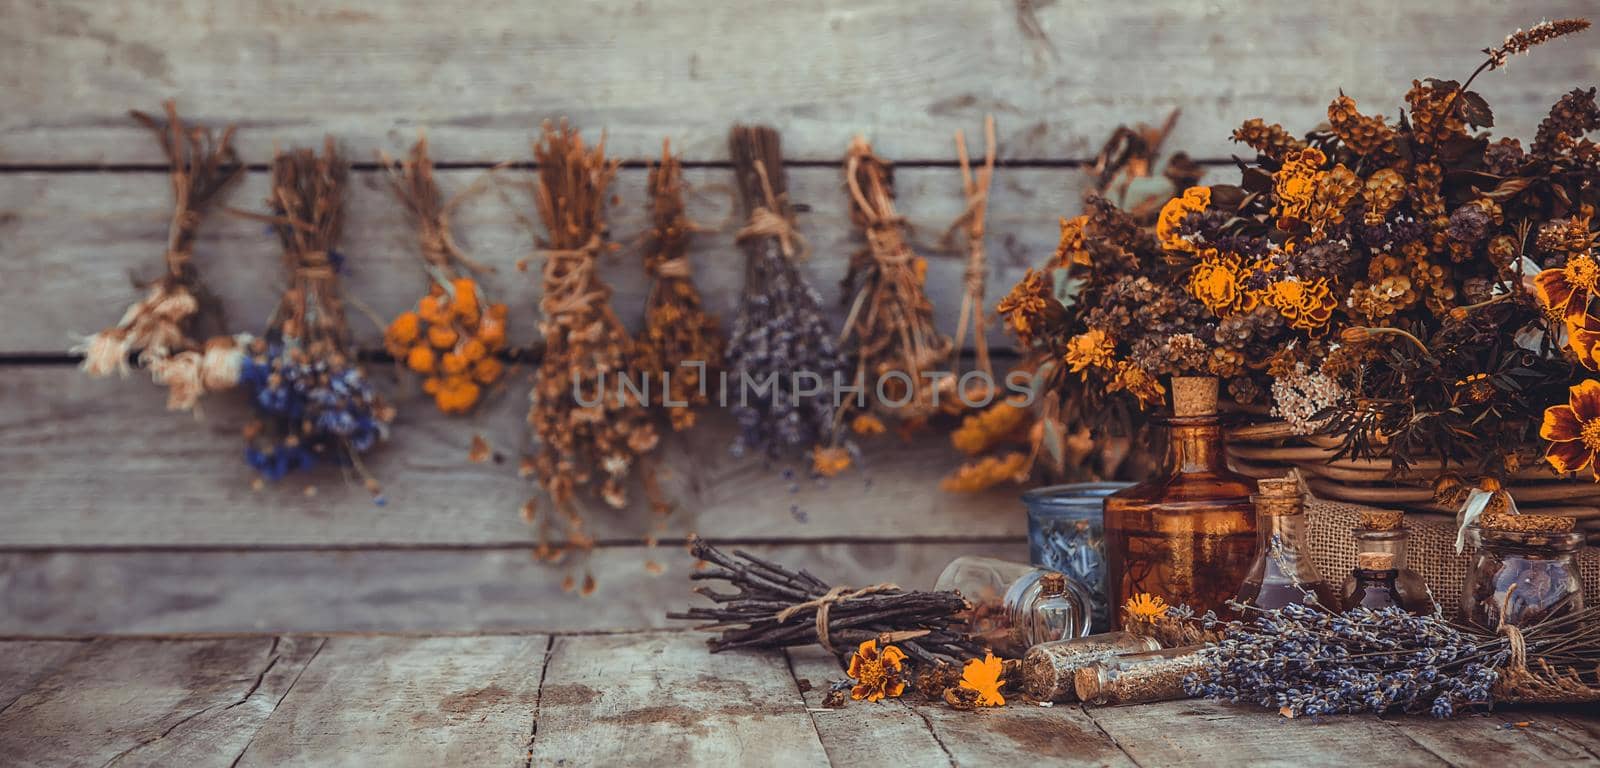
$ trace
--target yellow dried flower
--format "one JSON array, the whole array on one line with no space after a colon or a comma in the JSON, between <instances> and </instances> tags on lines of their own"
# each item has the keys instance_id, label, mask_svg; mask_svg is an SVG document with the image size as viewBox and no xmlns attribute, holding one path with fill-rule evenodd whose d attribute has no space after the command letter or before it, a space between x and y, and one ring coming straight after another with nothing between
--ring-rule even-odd
<instances>
[{"instance_id":1,"label":"yellow dried flower","mask_svg":"<svg viewBox=\"0 0 1600 768\"><path fill-rule=\"evenodd\" d=\"M1072 372L1084 373L1089 367L1110 367L1114 351L1114 343L1104 331L1099 329L1093 329L1069 339L1063 360L1069 365Z\"/></svg>"},{"instance_id":2,"label":"yellow dried flower","mask_svg":"<svg viewBox=\"0 0 1600 768\"><path fill-rule=\"evenodd\" d=\"M851 689L851 699L875 702L887 697L896 698L903 694L906 684L901 675L903 661L907 658L906 654L894 645L885 645L880 651L876 640L868 640L861 643L849 662L847 675L858 682Z\"/></svg>"},{"instance_id":3,"label":"yellow dried flower","mask_svg":"<svg viewBox=\"0 0 1600 768\"><path fill-rule=\"evenodd\" d=\"M963 417L962 422L951 434L952 445L966 455L977 455L1013 436L1028 419L1029 411L1011 400L997 402L980 412Z\"/></svg>"},{"instance_id":4,"label":"yellow dried flower","mask_svg":"<svg viewBox=\"0 0 1600 768\"><path fill-rule=\"evenodd\" d=\"M855 434L867 436L885 433L886 428L882 421L872 414L864 413L856 415L851 423L851 429Z\"/></svg>"},{"instance_id":5,"label":"yellow dried flower","mask_svg":"<svg viewBox=\"0 0 1600 768\"><path fill-rule=\"evenodd\" d=\"M1124 361L1117 364L1116 375L1107 388L1108 392L1126 391L1135 397L1143 408L1160 407L1164 402L1166 391L1157 378L1144 369L1134 364Z\"/></svg>"},{"instance_id":6,"label":"yellow dried flower","mask_svg":"<svg viewBox=\"0 0 1600 768\"><path fill-rule=\"evenodd\" d=\"M1327 325L1337 304L1337 299L1333 296L1326 279L1320 278L1311 281L1283 280L1271 284L1265 292L1263 300L1278 311L1294 329L1308 331L1320 329Z\"/></svg>"},{"instance_id":7,"label":"yellow dried flower","mask_svg":"<svg viewBox=\"0 0 1600 768\"><path fill-rule=\"evenodd\" d=\"M998 457L988 456L973 462L963 464L941 480L940 485L942 491L957 493L974 493L1007 483L1019 483L1025 481L1030 468L1028 454L1021 452L1009 452Z\"/></svg>"},{"instance_id":8,"label":"yellow dried flower","mask_svg":"<svg viewBox=\"0 0 1600 768\"><path fill-rule=\"evenodd\" d=\"M1088 220L1088 214L1069 219L1065 218L1060 219L1060 237L1054 257L1057 265L1064 266L1071 265L1092 266L1092 260L1087 248L1086 238L1084 228Z\"/></svg>"},{"instance_id":9,"label":"yellow dried flower","mask_svg":"<svg viewBox=\"0 0 1600 768\"><path fill-rule=\"evenodd\" d=\"M1146 593L1140 593L1128 599L1122 608L1128 621L1153 622L1167 616L1168 606L1163 598Z\"/></svg>"},{"instance_id":10,"label":"yellow dried flower","mask_svg":"<svg viewBox=\"0 0 1600 768\"><path fill-rule=\"evenodd\" d=\"M852 462L848 451L842 447L818 447L813 449L813 470L819 475L825 477L835 477L850 467Z\"/></svg>"},{"instance_id":11,"label":"yellow dried flower","mask_svg":"<svg viewBox=\"0 0 1600 768\"><path fill-rule=\"evenodd\" d=\"M1174 251L1193 252L1197 246L1181 237L1179 230L1184 219L1191 214L1203 211L1210 205L1211 191L1209 187L1197 186L1188 189L1179 197L1171 199L1163 206L1157 221L1157 236L1163 248Z\"/></svg>"},{"instance_id":12,"label":"yellow dried flower","mask_svg":"<svg viewBox=\"0 0 1600 768\"><path fill-rule=\"evenodd\" d=\"M1273 174L1274 190L1276 202L1273 213L1280 221L1280 227L1286 229L1296 221L1305 220L1313 202L1318 185L1323 174L1322 167L1328 159L1321 151L1314 148L1307 148L1289 154L1281 168Z\"/></svg>"},{"instance_id":13,"label":"yellow dried flower","mask_svg":"<svg viewBox=\"0 0 1600 768\"><path fill-rule=\"evenodd\" d=\"M990 653L986 653L983 660L972 659L965 664L961 681L959 687L977 692L977 706L1005 706L1005 700L1000 690L1006 683L1000 679L1003 669L1003 661Z\"/></svg>"}]
</instances>

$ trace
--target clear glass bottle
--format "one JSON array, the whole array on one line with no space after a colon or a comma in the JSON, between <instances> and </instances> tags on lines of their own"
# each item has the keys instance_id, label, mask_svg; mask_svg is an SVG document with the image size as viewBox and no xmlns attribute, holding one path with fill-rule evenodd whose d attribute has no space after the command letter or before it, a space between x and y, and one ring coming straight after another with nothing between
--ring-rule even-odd
<instances>
[{"instance_id":1,"label":"clear glass bottle","mask_svg":"<svg viewBox=\"0 0 1600 768\"><path fill-rule=\"evenodd\" d=\"M1104 498L1132 484L1119 482L1097 482L1048 486L1025 492L1022 496L1028 515L1031 562L1038 566L1062 572L1088 589L1092 600L1092 621L1094 632L1109 629L1109 612L1107 600L1103 514Z\"/></svg>"},{"instance_id":2,"label":"clear glass bottle","mask_svg":"<svg viewBox=\"0 0 1600 768\"><path fill-rule=\"evenodd\" d=\"M1076 700L1074 676L1079 668L1122 654L1159 650L1160 644L1153 638L1128 632L1110 632L1034 645L1027 652L1023 661L1023 685L1025 693L1039 701L1067 702Z\"/></svg>"},{"instance_id":3,"label":"clear glass bottle","mask_svg":"<svg viewBox=\"0 0 1600 768\"><path fill-rule=\"evenodd\" d=\"M1115 656L1078 669L1074 677L1075 692L1080 701L1096 705L1109 705L1146 703L1185 698L1184 679L1191 674L1204 674L1206 647L1199 645Z\"/></svg>"},{"instance_id":4,"label":"clear glass bottle","mask_svg":"<svg viewBox=\"0 0 1600 768\"><path fill-rule=\"evenodd\" d=\"M1351 530L1355 540L1358 560L1364 555L1389 555L1396 571L1396 595L1400 606L1410 612L1418 614L1432 613L1433 600L1422 576L1408 567L1407 554L1409 531L1403 524L1403 513L1399 511L1373 510L1361 514L1357 527ZM1341 586L1341 604L1347 607L1354 606L1357 577L1356 571L1351 571Z\"/></svg>"},{"instance_id":5,"label":"clear glass bottle","mask_svg":"<svg viewBox=\"0 0 1600 768\"><path fill-rule=\"evenodd\" d=\"M1143 592L1162 598L1169 604L1185 604L1199 613L1214 609L1222 614L1247 573L1256 550L1255 512L1250 496L1257 490L1255 481L1226 468L1224 435L1217 416L1217 379L1208 377L1173 377L1174 416L1168 420L1168 450L1164 474L1106 497L1104 513L1108 598L1112 627L1122 627L1121 608L1128 598Z\"/></svg>"},{"instance_id":6,"label":"clear glass bottle","mask_svg":"<svg viewBox=\"0 0 1600 768\"><path fill-rule=\"evenodd\" d=\"M935 584L936 591L958 591L973 607L963 618L965 629L1002 656L1019 657L1027 650L1021 632L1016 629L1041 594L1040 579L1050 571L1027 564L987 557L961 556L951 561L942 572ZM1069 599L1077 601L1081 615L1088 615L1090 601L1087 590L1067 578L1066 593ZM1089 630L1087 621L1081 621L1078 634L1087 634Z\"/></svg>"},{"instance_id":7,"label":"clear glass bottle","mask_svg":"<svg viewBox=\"0 0 1600 768\"><path fill-rule=\"evenodd\" d=\"M1306 603L1313 600L1328 611L1339 611L1341 603L1332 586L1321 578L1306 545L1306 525L1302 492L1295 477L1261 479L1258 494L1253 497L1257 516L1257 553L1248 573L1239 588L1236 599L1269 610L1281 608L1293 603Z\"/></svg>"},{"instance_id":8,"label":"clear glass bottle","mask_svg":"<svg viewBox=\"0 0 1600 768\"><path fill-rule=\"evenodd\" d=\"M1394 556L1388 553L1377 552L1358 553L1358 563L1349 580L1351 584L1350 592L1344 596L1343 607L1347 610L1358 608L1378 610L1391 607L1398 607L1413 613L1419 613L1404 605L1400 597L1398 585L1399 571L1394 566Z\"/></svg>"},{"instance_id":9,"label":"clear glass bottle","mask_svg":"<svg viewBox=\"0 0 1600 768\"><path fill-rule=\"evenodd\" d=\"M1542 620L1582 610L1585 602L1576 558L1584 545L1584 533L1573 529L1573 519L1547 515L1512 515L1496 513L1482 515L1478 527L1468 530L1468 540L1476 547L1461 591L1461 618L1467 623L1496 630L1502 623L1526 627Z\"/></svg>"},{"instance_id":10,"label":"clear glass bottle","mask_svg":"<svg viewBox=\"0 0 1600 768\"><path fill-rule=\"evenodd\" d=\"M1043 574L1038 581L1040 593L1030 606L1021 609L1021 619L1014 624L1020 631L1019 646L1025 649L1041 643L1079 637L1087 634L1089 603L1078 595L1068 596L1068 578L1062 573L1050 571Z\"/></svg>"}]
</instances>

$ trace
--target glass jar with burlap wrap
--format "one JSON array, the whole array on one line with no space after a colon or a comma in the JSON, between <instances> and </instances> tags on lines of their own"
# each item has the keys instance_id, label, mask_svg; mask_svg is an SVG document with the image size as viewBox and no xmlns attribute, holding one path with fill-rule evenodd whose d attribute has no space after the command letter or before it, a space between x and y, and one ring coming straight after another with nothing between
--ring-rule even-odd
<instances>
[{"instance_id":1,"label":"glass jar with burlap wrap","mask_svg":"<svg viewBox=\"0 0 1600 768\"><path fill-rule=\"evenodd\" d=\"M1406 524L1410 531L1407 555L1407 565L1422 576L1436 601L1445 608L1447 615L1454 615L1471 556L1470 552L1456 554L1455 547L1457 532L1453 520L1407 513ZM1350 532L1359 524L1363 512L1373 512L1376 507L1309 497L1306 502L1308 522L1307 542L1314 560L1322 573L1347 573L1356 566L1357 545ZM1578 555L1577 562L1586 600L1590 603L1600 599L1600 549L1590 546Z\"/></svg>"}]
</instances>

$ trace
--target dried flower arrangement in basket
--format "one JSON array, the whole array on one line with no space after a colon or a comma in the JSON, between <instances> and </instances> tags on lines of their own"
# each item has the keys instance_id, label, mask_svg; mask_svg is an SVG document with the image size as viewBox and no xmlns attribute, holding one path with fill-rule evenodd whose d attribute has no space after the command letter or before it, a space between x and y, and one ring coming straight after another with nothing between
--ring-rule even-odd
<instances>
[{"instance_id":1,"label":"dried flower arrangement in basket","mask_svg":"<svg viewBox=\"0 0 1600 768\"><path fill-rule=\"evenodd\" d=\"M1582 135L1600 126L1593 90L1571 92L1556 104L1526 151L1517 140L1472 133L1493 124L1492 111L1470 86L1479 73L1504 67L1511 56L1589 26L1583 20L1544 23L1508 37L1466 81L1415 80L1406 95L1409 112L1393 122L1359 112L1353 100L1340 94L1328 107L1329 125L1298 138L1281 127L1250 119L1233 136L1257 152L1237 184L1190 188L1162 209L1156 231L1163 259L1175 266L1168 280L1203 310L1194 320L1211 330L1192 353L1201 370L1223 378L1234 405L1263 421L1232 433L1233 458L1240 469L1262 476L1297 463L1320 495L1349 500L1428 504L1438 501L1453 509L1469 487L1513 486L1517 501L1600 504L1600 484L1560 483L1554 475L1587 468L1600 439L1585 442L1584 427L1600 414L1600 382L1588 380L1594 361L1589 301L1596 274L1590 218L1600 195L1600 148ZM1112 373L1118 357L1092 354L1097 337L1086 334L1072 340L1078 364ZM1417 484L1415 490L1395 494L1396 479Z\"/></svg>"},{"instance_id":2,"label":"dried flower arrangement in basket","mask_svg":"<svg viewBox=\"0 0 1600 768\"><path fill-rule=\"evenodd\" d=\"M394 317L383 336L386 350L422 380L422 390L432 397L438 410L447 414L464 414L480 401L484 389L496 383L504 374L504 365L497 356L506 346L507 305L489 302L473 274L487 269L468 258L452 235L451 215L468 190L448 199L443 198L433 172L433 164L425 137L414 145L407 160L400 162L383 155L381 159L390 176L391 188L417 229L428 291L412 308Z\"/></svg>"},{"instance_id":3,"label":"dried flower arrangement in basket","mask_svg":"<svg viewBox=\"0 0 1600 768\"><path fill-rule=\"evenodd\" d=\"M1147 412L1164 401L1163 375L1201 373L1232 364L1232 357L1218 354L1206 309L1183 290L1174 267L1168 264L1155 233L1157 211L1183 187L1197 181L1201 171L1182 154L1172 156L1162 175L1152 175L1161 145L1177 117L1175 112L1162 127L1118 128L1090 168L1091 188L1081 215L1061 221L1061 236L1056 253L1043 270L1029 270L996 307L1024 353L1023 369L1032 372L1034 390L1041 400L1032 437L1034 457L1045 450L1057 470L1077 479L1106 478L1140 474L1151 438ZM1003 434L1025 418L1013 404L1003 402L969 419L955 434L958 447L970 453L985 450L990 442L977 437ZM1131 454L1142 459L1124 465Z\"/></svg>"},{"instance_id":4,"label":"dried flower arrangement in basket","mask_svg":"<svg viewBox=\"0 0 1600 768\"><path fill-rule=\"evenodd\" d=\"M524 517L538 527L541 556L555 560L571 549L585 550L593 545L580 512L578 492L589 488L611 509L627 507L629 479L637 473L657 514L669 511L657 492L648 457L660 441L654 420L643 402L619 382L623 379L637 382L635 343L610 305L611 289L599 276L598 257L614 248L608 241L604 207L619 163L606 157L604 142L588 147L576 129L564 124L546 124L534 150L537 167L536 208L547 233L538 246L543 293L539 303L544 350L530 397L528 419L535 440L534 453L525 464L551 502L548 509L530 500L523 508ZM562 530L562 541L553 541L551 531Z\"/></svg>"},{"instance_id":5,"label":"dried flower arrangement in basket","mask_svg":"<svg viewBox=\"0 0 1600 768\"><path fill-rule=\"evenodd\" d=\"M296 149L273 157L271 194L267 202L272 214L263 217L279 237L289 283L262 337L252 340L239 377L251 395L256 418L245 428L246 461L265 480L273 481L328 461L355 471L380 505L384 501L377 481L366 469L360 457L386 437L395 411L374 389L352 350L339 278L346 260L336 249L340 237L348 167L329 138L321 155L311 149Z\"/></svg>"},{"instance_id":6,"label":"dried flower arrangement in basket","mask_svg":"<svg viewBox=\"0 0 1600 768\"><path fill-rule=\"evenodd\" d=\"M134 110L132 117L156 134L168 159L174 204L167 237L164 274L148 284L147 296L127 308L120 322L84 339L73 351L84 355L82 369L94 378L129 373L129 356L150 372L153 380L169 389L167 407L171 410L194 410L201 395L236 387L249 335L220 335L201 341L203 320L220 326L220 309L201 284L193 258L197 233L207 214L241 176L245 168L230 145L234 130L231 126L216 137L207 129L185 124L178 115L174 101L164 103L166 122Z\"/></svg>"}]
</instances>

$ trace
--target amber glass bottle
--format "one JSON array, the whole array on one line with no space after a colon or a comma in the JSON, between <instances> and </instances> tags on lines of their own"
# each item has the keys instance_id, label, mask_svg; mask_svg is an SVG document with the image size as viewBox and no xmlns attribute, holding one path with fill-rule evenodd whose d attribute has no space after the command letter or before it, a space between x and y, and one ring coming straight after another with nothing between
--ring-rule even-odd
<instances>
[{"instance_id":1,"label":"amber glass bottle","mask_svg":"<svg viewBox=\"0 0 1600 768\"><path fill-rule=\"evenodd\" d=\"M1217 415L1217 379L1205 377L1175 377L1172 382L1174 414L1168 421L1168 449L1163 474L1106 498L1104 518L1108 592L1113 627L1122 627L1121 609L1129 597L1143 592L1162 598L1170 604L1186 604L1198 613L1214 609L1222 613L1248 573L1256 548L1255 511L1250 497L1256 492L1256 482L1226 468L1223 433Z\"/></svg>"}]
</instances>

